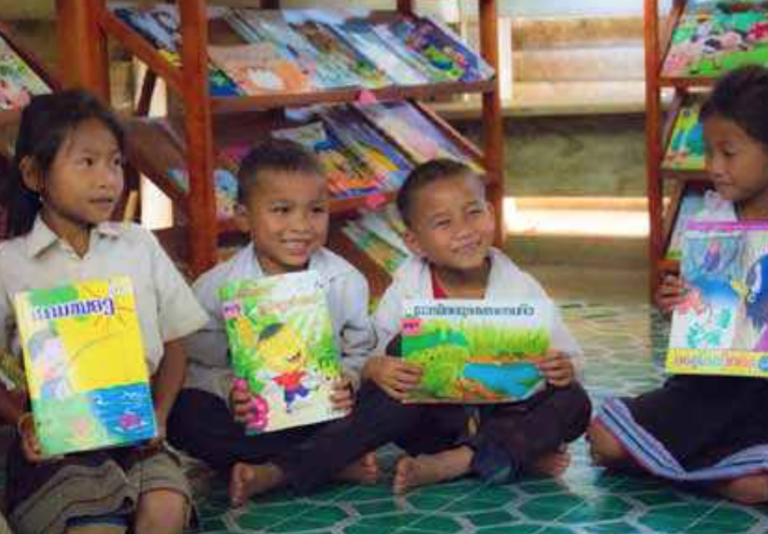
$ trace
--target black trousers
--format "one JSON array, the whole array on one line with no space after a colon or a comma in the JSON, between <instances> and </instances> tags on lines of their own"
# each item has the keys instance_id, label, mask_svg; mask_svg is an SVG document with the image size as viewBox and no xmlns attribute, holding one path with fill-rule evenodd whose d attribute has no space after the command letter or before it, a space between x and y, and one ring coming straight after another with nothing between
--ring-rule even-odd
<instances>
[{"instance_id":1,"label":"black trousers","mask_svg":"<svg viewBox=\"0 0 768 534\"><path fill-rule=\"evenodd\" d=\"M544 454L553 452L564 444L575 440L585 433L591 417L591 402L584 388L576 381L565 388L550 387L526 401L513 404L501 404L480 407L478 433L466 442L475 452L472 465L473 471L486 479L492 479L507 471L513 479Z\"/></svg>"},{"instance_id":2,"label":"black trousers","mask_svg":"<svg viewBox=\"0 0 768 534\"><path fill-rule=\"evenodd\" d=\"M218 470L228 471L236 461L257 464L269 462L278 466L285 474L288 485L298 493L306 493L324 483L347 465L383 445L394 442L411 454L433 453L455 445L464 434L467 427L467 412L462 406L404 404L391 398L374 384L366 381L358 394L358 399L353 413L345 418L320 424L253 436L245 435L243 426L235 422L225 402L215 395L200 390L183 390L178 397L168 423L168 438L172 445L204 461Z\"/></svg>"}]
</instances>

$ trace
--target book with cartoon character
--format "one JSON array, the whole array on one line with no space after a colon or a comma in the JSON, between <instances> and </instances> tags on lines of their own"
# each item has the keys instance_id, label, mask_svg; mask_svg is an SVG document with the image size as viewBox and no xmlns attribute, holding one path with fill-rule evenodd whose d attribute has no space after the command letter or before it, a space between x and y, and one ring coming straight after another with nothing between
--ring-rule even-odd
<instances>
[{"instance_id":1,"label":"book with cartoon character","mask_svg":"<svg viewBox=\"0 0 768 534\"><path fill-rule=\"evenodd\" d=\"M305 271L250 280L234 281L224 285L219 292L235 377L235 387L249 391L251 395L251 410L246 425L246 433L255 434L312 424L344 416L345 414L334 409L330 401L333 382L341 377L342 371L326 298L327 287L316 271Z\"/></svg>"},{"instance_id":2,"label":"book with cartoon character","mask_svg":"<svg viewBox=\"0 0 768 534\"><path fill-rule=\"evenodd\" d=\"M675 120L662 165L663 169L676 170L704 170L705 166L704 157L704 142L703 127L699 119L700 111L703 101L701 96L697 98L690 98L684 102Z\"/></svg>"},{"instance_id":3,"label":"book with cartoon character","mask_svg":"<svg viewBox=\"0 0 768 534\"><path fill-rule=\"evenodd\" d=\"M105 280L87 281L55 288L26 291L15 295L14 304L23 353L27 384L37 433L43 453L47 457L76 452L126 445L155 437L157 432L150 383L131 281L128 277L116 277Z\"/></svg>"},{"instance_id":4,"label":"book with cartoon character","mask_svg":"<svg viewBox=\"0 0 768 534\"><path fill-rule=\"evenodd\" d=\"M710 12L687 11L681 18L674 31L670 48L665 58L661 74L666 77L692 77L717 78L726 72L743 65L768 63L768 11L761 7L756 6L752 9L729 9L716 9Z\"/></svg>"},{"instance_id":5,"label":"book with cartoon character","mask_svg":"<svg viewBox=\"0 0 768 534\"><path fill-rule=\"evenodd\" d=\"M9 109L14 110L23 108L33 96L52 92L48 86L29 66L16 52L4 38L0 35L0 110Z\"/></svg>"},{"instance_id":6,"label":"book with cartoon character","mask_svg":"<svg viewBox=\"0 0 768 534\"><path fill-rule=\"evenodd\" d=\"M423 373L420 385L410 396L410 402L479 403L494 403L515 402L527 399L545 386L545 382L535 363L549 348L553 311L551 303L539 300L514 302L487 300L439 300L419 299L405 301L402 325L402 354L405 359L422 367Z\"/></svg>"},{"instance_id":7,"label":"book with cartoon character","mask_svg":"<svg viewBox=\"0 0 768 534\"><path fill-rule=\"evenodd\" d=\"M768 257L768 222L715 222L693 221L688 224L683 240L682 275L689 287L686 300L674 311L666 368L670 373L768 377Z\"/></svg>"}]
</instances>

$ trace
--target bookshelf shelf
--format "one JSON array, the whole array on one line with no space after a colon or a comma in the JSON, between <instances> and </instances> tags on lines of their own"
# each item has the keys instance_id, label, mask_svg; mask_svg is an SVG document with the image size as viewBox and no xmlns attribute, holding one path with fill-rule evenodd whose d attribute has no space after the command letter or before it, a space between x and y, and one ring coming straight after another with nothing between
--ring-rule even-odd
<instances>
[{"instance_id":1,"label":"bookshelf shelf","mask_svg":"<svg viewBox=\"0 0 768 534\"><path fill-rule=\"evenodd\" d=\"M279 93L254 96L214 96L210 95L208 45L238 44L245 41L209 12L206 0L188 0L176 2L181 25L177 62L158 52L150 41L115 14L105 0L57 1L57 14L61 23L60 46L63 63L73 67L67 70L67 84L87 87L105 99L109 99L109 81L106 66L106 40L112 38L148 66L151 76L143 88L139 113L145 112L155 79L163 79L180 102L183 112L173 120L174 129L142 117L128 119L129 140L128 159L133 167L150 178L167 194L184 217L183 226L173 233L175 241L184 240L191 274L195 275L211 267L217 260L220 234L237 232L234 220L217 220L213 172L218 148L237 141L248 135L251 141L260 139L285 121L284 108L317 104L337 104L375 100L383 102L408 100L472 161L482 164L498 220L498 242L502 241L503 158L502 119L498 77L476 82L443 82L419 85L391 85L369 90L356 87L295 93ZM483 149L476 147L431 111L415 101L466 93L477 93L482 101ZM371 260L365 261L348 252L351 244L338 230L344 219L359 209L391 201L396 193L392 191L373 195L332 200L332 224L330 246L357 260L371 280L378 280L381 274ZM480 18L480 55L498 72L496 0L477 0ZM189 177L189 195L170 179L168 169L185 169ZM397 0L396 9L400 15L413 13L413 3L407 0ZM279 8L279 1L269 0L253 6L268 9ZM393 12L376 12L370 16L382 20L394 17Z\"/></svg>"}]
</instances>

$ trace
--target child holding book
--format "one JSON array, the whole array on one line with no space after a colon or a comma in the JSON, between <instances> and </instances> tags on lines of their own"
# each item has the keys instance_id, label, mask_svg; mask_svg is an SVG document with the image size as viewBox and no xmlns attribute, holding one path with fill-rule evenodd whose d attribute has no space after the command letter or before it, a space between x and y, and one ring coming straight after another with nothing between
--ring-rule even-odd
<instances>
[{"instance_id":1,"label":"child holding book","mask_svg":"<svg viewBox=\"0 0 768 534\"><path fill-rule=\"evenodd\" d=\"M151 233L134 224L109 222L123 191L123 132L116 117L93 96L77 90L35 97L23 111L15 153L15 170L6 183L1 202L9 211L9 240L0 245L0 319L5 327L0 332L0 347L18 349L15 321L11 305L14 294L32 289L46 289L83 281L128 276L132 282L148 368L151 372L155 414L160 436L147 446L87 452L54 459L43 459L31 415L18 405L6 388L0 388L0 417L16 426L19 433L8 454L7 501L10 521L18 533L123 532L130 526L136 533L181 533L190 516L191 498L189 486L177 460L162 444L167 417L184 380L186 357L180 339L204 325L206 318L189 287ZM104 366L120 360L120 354L105 354Z\"/></svg>"},{"instance_id":2,"label":"child holding book","mask_svg":"<svg viewBox=\"0 0 768 534\"><path fill-rule=\"evenodd\" d=\"M188 340L191 363L188 380L171 417L169 432L172 443L219 470L230 473L230 497L233 505L240 505L250 497L262 473L254 466L266 463L291 474L291 486L300 487L304 478L303 471L312 465L293 461L300 449L306 448L325 425L312 425L247 437L243 425L251 395L234 387L219 290L227 282L282 274L310 269L317 271L327 288L328 304L337 345L341 351L347 377L335 385L334 406L345 411L353 407L353 384L367 355L375 344L373 329L368 316L368 285L363 275L347 261L325 248L329 222L329 198L326 178L315 156L293 141L271 140L254 147L243 160L238 175L239 215L250 230L251 243L234 256L201 276L194 285L198 298L210 315L208 325ZM351 458L341 477L362 483L374 481L377 473L371 457L361 454L359 458ZM286 391L286 402L292 401L300 392Z\"/></svg>"},{"instance_id":3,"label":"child holding book","mask_svg":"<svg viewBox=\"0 0 768 534\"><path fill-rule=\"evenodd\" d=\"M449 160L435 160L416 167L398 193L398 206L407 227L406 242L415 254L397 271L374 316L378 345L365 364L355 410L348 418L334 422L296 460L298 464L312 463L315 458L324 458L305 473L304 488L309 490L328 480L333 472L361 454L393 441L409 453L397 462L394 486L395 493L473 473L486 480L513 480L525 472L558 476L570 465L566 444L584 434L592 408L587 394L576 379L580 349L557 313L551 334L551 349L538 365L549 387L525 402L485 406L482 410L476 434L467 435L468 419L465 406L403 403L404 398L420 383L421 368L400 358L399 336L404 299L419 298L502 299L512 300L547 299L545 292L531 276L519 270L503 253L492 247L495 227L492 209L486 199L482 180L464 164ZM282 482L281 475L262 465L255 493L268 491Z\"/></svg>"},{"instance_id":4,"label":"child holding book","mask_svg":"<svg viewBox=\"0 0 768 534\"><path fill-rule=\"evenodd\" d=\"M673 481L697 483L735 501L748 504L768 502L768 478L764 472L768 456L768 413L760 407L768 397L768 382L758 378L678 375L669 378L662 387L633 398L608 399L588 431L593 459L608 468L646 471ZM701 111L706 147L706 168L716 192L707 192L704 208L694 219L713 221L760 221L768 219L768 69L758 66L749 66L734 70L719 81ZM656 303L666 315L687 299L685 280L667 273L656 295ZM752 287L753 293L761 295L762 287Z\"/></svg>"}]
</instances>

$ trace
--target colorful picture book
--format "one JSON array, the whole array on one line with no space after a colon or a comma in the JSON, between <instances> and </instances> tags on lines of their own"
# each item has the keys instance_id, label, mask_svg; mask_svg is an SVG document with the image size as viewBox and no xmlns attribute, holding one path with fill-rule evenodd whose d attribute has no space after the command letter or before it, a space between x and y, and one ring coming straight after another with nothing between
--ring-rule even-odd
<instances>
[{"instance_id":1,"label":"colorful picture book","mask_svg":"<svg viewBox=\"0 0 768 534\"><path fill-rule=\"evenodd\" d=\"M131 280L125 276L104 280L90 281L49 289L33 290L16 294L14 305L23 351L27 383L37 433L43 454L48 457L74 452L128 445L155 437L157 433L150 384Z\"/></svg>"},{"instance_id":2,"label":"colorful picture book","mask_svg":"<svg viewBox=\"0 0 768 534\"><path fill-rule=\"evenodd\" d=\"M535 363L549 348L553 311L551 303L539 300L518 302L463 300L414 300L405 302L402 326L402 352L405 359L422 367L423 373L420 385L411 395L410 402L489 403L515 402L525 400L544 387L545 382Z\"/></svg>"},{"instance_id":3,"label":"colorful picture book","mask_svg":"<svg viewBox=\"0 0 768 534\"><path fill-rule=\"evenodd\" d=\"M334 409L330 400L333 382L341 376L341 366L327 303L326 288L318 273L313 270L258 279L230 282L221 288L220 297L236 382L235 386L250 392L252 400L246 428L247 433L256 434L316 423L346 415Z\"/></svg>"},{"instance_id":4,"label":"colorful picture book","mask_svg":"<svg viewBox=\"0 0 768 534\"><path fill-rule=\"evenodd\" d=\"M724 73L737 67L749 64L768 64L768 12L764 9L752 9L748 10L714 10L710 12L685 12L674 31L671 46L665 59L662 71L663 76L672 77L695 77L716 78Z\"/></svg>"},{"instance_id":5,"label":"colorful picture book","mask_svg":"<svg viewBox=\"0 0 768 534\"><path fill-rule=\"evenodd\" d=\"M302 126L272 131L271 135L275 138L294 141L315 152L319 159L327 179L331 193L337 198L363 196L376 192L378 183L374 174L366 165L359 155L342 143L340 139L322 122L318 121Z\"/></svg>"},{"instance_id":6,"label":"colorful picture book","mask_svg":"<svg viewBox=\"0 0 768 534\"><path fill-rule=\"evenodd\" d=\"M285 19L286 11L271 11L247 9L232 9L224 16L232 28L248 43L268 42L280 47L284 55L291 58L311 80L311 87L316 90L352 87L358 84L358 79L340 59L333 56L324 56L299 32Z\"/></svg>"},{"instance_id":7,"label":"colorful picture book","mask_svg":"<svg viewBox=\"0 0 768 534\"><path fill-rule=\"evenodd\" d=\"M396 85L420 85L431 83L432 79L428 70L422 62L408 54L397 53L392 47L392 43L384 39L376 26L367 21L359 19L350 19L339 25L332 26L332 30L336 32L339 38L348 42L381 70L387 74Z\"/></svg>"},{"instance_id":8,"label":"colorful picture book","mask_svg":"<svg viewBox=\"0 0 768 534\"><path fill-rule=\"evenodd\" d=\"M687 227L683 242L682 275L689 287L686 300L674 311L666 368L670 373L681 374L730 375L761 377L768 377L768 271L768 222L690 222Z\"/></svg>"},{"instance_id":9,"label":"colorful picture book","mask_svg":"<svg viewBox=\"0 0 768 534\"><path fill-rule=\"evenodd\" d=\"M384 102L366 105L356 104L357 109L378 128L399 145L415 163L422 163L435 158L447 158L465 162L479 172L481 168L474 162L433 123L424 114L411 104L407 102Z\"/></svg>"},{"instance_id":10,"label":"colorful picture book","mask_svg":"<svg viewBox=\"0 0 768 534\"><path fill-rule=\"evenodd\" d=\"M492 69L476 54L470 51L453 32L443 25L438 24L435 20L427 17L405 17L383 28L378 26L379 34L391 47L394 53L407 57L412 57L422 64L433 81L456 81L469 82L488 79L493 75Z\"/></svg>"},{"instance_id":11,"label":"colorful picture book","mask_svg":"<svg viewBox=\"0 0 768 534\"><path fill-rule=\"evenodd\" d=\"M410 253L403 239L405 228L394 204L390 203L378 209L372 210L360 210L357 218L350 218L342 228L342 232L365 254L384 270L391 275L397 270Z\"/></svg>"},{"instance_id":12,"label":"colorful picture book","mask_svg":"<svg viewBox=\"0 0 768 534\"><path fill-rule=\"evenodd\" d=\"M50 93L51 89L29 66L16 52L1 34L0 37L0 110L11 110L20 109L27 105L31 98L36 95Z\"/></svg>"},{"instance_id":13,"label":"colorful picture book","mask_svg":"<svg viewBox=\"0 0 768 534\"><path fill-rule=\"evenodd\" d=\"M320 111L319 116L328 129L332 131L336 138L354 154L366 168L365 173L373 176L377 182L379 190L388 191L399 189L415 165L409 158L405 149L386 139L357 111L352 106L326 106Z\"/></svg>"},{"instance_id":14,"label":"colorful picture book","mask_svg":"<svg viewBox=\"0 0 768 534\"><path fill-rule=\"evenodd\" d=\"M181 67L181 61L179 49L181 40L180 25L180 18L176 6L155 4L151 8L143 7L118 7L114 9L114 14L152 44L166 60L176 67ZM213 65L209 65L209 89L211 96L236 96L242 94L242 90L220 69Z\"/></svg>"},{"instance_id":15,"label":"colorful picture book","mask_svg":"<svg viewBox=\"0 0 768 534\"><path fill-rule=\"evenodd\" d=\"M704 170L705 166L704 157L705 150L704 143L703 127L699 119L700 110L703 103L703 98L689 98L683 104L675 120L662 165L663 169L674 170Z\"/></svg>"},{"instance_id":16,"label":"colorful picture book","mask_svg":"<svg viewBox=\"0 0 768 534\"><path fill-rule=\"evenodd\" d=\"M241 45L219 46L210 45L208 50L211 60L234 81L246 95L257 95L271 93L299 93L307 91L310 87L309 78L293 60L282 55L279 48L270 42L261 42Z\"/></svg>"}]
</instances>

